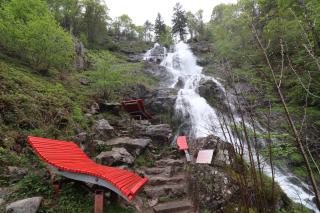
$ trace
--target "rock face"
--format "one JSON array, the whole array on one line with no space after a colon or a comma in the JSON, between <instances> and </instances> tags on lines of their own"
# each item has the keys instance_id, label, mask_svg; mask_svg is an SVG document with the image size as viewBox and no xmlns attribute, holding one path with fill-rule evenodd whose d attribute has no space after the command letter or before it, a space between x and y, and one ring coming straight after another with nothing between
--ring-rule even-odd
<instances>
[{"instance_id":1,"label":"rock face","mask_svg":"<svg viewBox=\"0 0 320 213\"><path fill-rule=\"evenodd\" d=\"M103 101L99 101L98 104L99 110L98 110L100 113L105 112L111 112L115 114L118 114L121 109L121 104L117 102L111 102Z\"/></svg>"},{"instance_id":2,"label":"rock face","mask_svg":"<svg viewBox=\"0 0 320 213\"><path fill-rule=\"evenodd\" d=\"M194 193L191 193L194 195L193 199L195 204L199 205L199 209L205 208L213 212L224 212L223 207L228 204L228 203L238 191L238 186L228 174L225 170L226 166L235 170L241 170L237 165L235 160L236 156L233 146L230 144L222 141L218 138L213 136L208 137L195 140L190 147L191 154L195 157L200 149L213 149L214 151L212 163L211 165L205 164L193 164L191 167L191 173L189 179L189 186L193 189Z\"/></svg>"},{"instance_id":3,"label":"rock face","mask_svg":"<svg viewBox=\"0 0 320 213\"><path fill-rule=\"evenodd\" d=\"M38 210L43 199L42 197L31 197L33 198L28 198L26 199L17 201L10 204L6 207L6 212L9 213L36 213Z\"/></svg>"},{"instance_id":4,"label":"rock face","mask_svg":"<svg viewBox=\"0 0 320 213\"><path fill-rule=\"evenodd\" d=\"M7 168L8 174L8 178L10 182L16 182L20 180L26 175L27 175L28 171L29 170L25 168L21 168L13 166L8 166Z\"/></svg>"},{"instance_id":5,"label":"rock face","mask_svg":"<svg viewBox=\"0 0 320 213\"><path fill-rule=\"evenodd\" d=\"M128 137L117 137L119 138L114 138L105 142L104 144L109 146L116 147L123 147L130 153L136 156L140 154L142 150L146 148L146 147L151 141L151 139L147 138L138 138L136 139Z\"/></svg>"},{"instance_id":6,"label":"rock face","mask_svg":"<svg viewBox=\"0 0 320 213\"><path fill-rule=\"evenodd\" d=\"M217 83L210 79L201 79L201 80L199 83L198 91L200 95L201 96L206 99L209 104L222 111L224 111L227 109L227 105L225 103L226 97L224 92L221 88Z\"/></svg>"},{"instance_id":7,"label":"rock face","mask_svg":"<svg viewBox=\"0 0 320 213\"><path fill-rule=\"evenodd\" d=\"M166 141L172 136L172 131L170 125L166 124L151 125L147 123L142 123L144 122L136 121L134 125L135 134L149 137L155 140Z\"/></svg>"},{"instance_id":8,"label":"rock face","mask_svg":"<svg viewBox=\"0 0 320 213\"><path fill-rule=\"evenodd\" d=\"M146 59L146 60L154 62L159 63L164 59L166 52L165 48L161 46L160 46L157 42L151 50L149 50L149 55Z\"/></svg>"},{"instance_id":9,"label":"rock face","mask_svg":"<svg viewBox=\"0 0 320 213\"><path fill-rule=\"evenodd\" d=\"M83 70L87 68L87 63L88 63L87 59L85 55L85 50L84 46L80 40L76 38L74 38L74 44L76 52L76 55L74 65L76 70Z\"/></svg>"},{"instance_id":10,"label":"rock face","mask_svg":"<svg viewBox=\"0 0 320 213\"><path fill-rule=\"evenodd\" d=\"M157 113L166 113L172 114L174 113L174 109L175 103L177 96L177 90L173 88L162 88L155 90L151 93L151 97L147 99L146 100L146 107L150 109L152 112Z\"/></svg>"},{"instance_id":11,"label":"rock face","mask_svg":"<svg viewBox=\"0 0 320 213\"><path fill-rule=\"evenodd\" d=\"M96 160L100 163L104 165L115 166L117 166L125 164L129 165L133 164L134 160L134 157L124 148L118 148L114 147L111 151L103 152L100 153L96 158Z\"/></svg>"},{"instance_id":12,"label":"rock face","mask_svg":"<svg viewBox=\"0 0 320 213\"><path fill-rule=\"evenodd\" d=\"M190 44L192 51L199 54L200 53L206 53L211 52L213 48L211 43L210 43L206 41L202 41L198 42L190 43Z\"/></svg>"},{"instance_id":13,"label":"rock face","mask_svg":"<svg viewBox=\"0 0 320 213\"><path fill-rule=\"evenodd\" d=\"M173 75L169 72L166 71L166 68L157 64L153 63L146 62L144 65L144 71L149 74L150 74L160 82L160 85L164 85L166 86L168 85L167 81L168 82L172 81L173 78ZM174 82L170 82L172 83Z\"/></svg>"},{"instance_id":14,"label":"rock face","mask_svg":"<svg viewBox=\"0 0 320 213\"><path fill-rule=\"evenodd\" d=\"M100 139L109 139L114 136L114 128L110 125L108 121L104 119L100 119L102 120L97 120L92 129L94 134L95 134L95 138Z\"/></svg>"}]
</instances>

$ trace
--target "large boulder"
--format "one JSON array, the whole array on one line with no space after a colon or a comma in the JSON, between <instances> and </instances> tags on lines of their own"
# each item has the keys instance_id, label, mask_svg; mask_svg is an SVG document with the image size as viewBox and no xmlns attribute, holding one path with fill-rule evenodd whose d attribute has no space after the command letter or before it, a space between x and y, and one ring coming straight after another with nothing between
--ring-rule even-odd
<instances>
[{"instance_id":1,"label":"large boulder","mask_svg":"<svg viewBox=\"0 0 320 213\"><path fill-rule=\"evenodd\" d=\"M110 112L114 114L119 114L119 112L121 109L121 104L117 102L108 102L104 100L100 100L102 101L98 101L99 111L101 113L106 112Z\"/></svg>"},{"instance_id":2,"label":"large boulder","mask_svg":"<svg viewBox=\"0 0 320 213\"><path fill-rule=\"evenodd\" d=\"M226 98L224 90L219 84L220 83L213 81L215 80L209 79L204 78L200 80L198 90L199 95L206 99L208 103L218 109L223 111L227 109L227 107L225 103Z\"/></svg>"},{"instance_id":3,"label":"large boulder","mask_svg":"<svg viewBox=\"0 0 320 213\"><path fill-rule=\"evenodd\" d=\"M165 47L163 47L157 43L155 43L154 47L148 51L145 58L143 59L154 62L159 63L163 60L166 54L166 50Z\"/></svg>"},{"instance_id":4,"label":"large boulder","mask_svg":"<svg viewBox=\"0 0 320 213\"><path fill-rule=\"evenodd\" d=\"M36 213L38 210L43 199L42 197L31 197L33 198L29 198L17 201L7 205L6 210L7 213Z\"/></svg>"},{"instance_id":5,"label":"large boulder","mask_svg":"<svg viewBox=\"0 0 320 213\"><path fill-rule=\"evenodd\" d=\"M92 128L94 135L95 138L98 139L104 140L112 138L115 134L114 129L109 123L108 121L104 119L99 119L101 120L96 121Z\"/></svg>"},{"instance_id":6,"label":"large boulder","mask_svg":"<svg viewBox=\"0 0 320 213\"><path fill-rule=\"evenodd\" d=\"M145 135L152 138L166 139L167 141L172 135L172 130L169 124L160 124L156 125L152 125L148 126L147 127L145 131Z\"/></svg>"},{"instance_id":7,"label":"large boulder","mask_svg":"<svg viewBox=\"0 0 320 213\"><path fill-rule=\"evenodd\" d=\"M153 91L150 98L146 99L146 107L155 113L161 113L172 114L174 113L174 109L175 103L177 96L177 90L173 88L160 88Z\"/></svg>"},{"instance_id":8,"label":"large boulder","mask_svg":"<svg viewBox=\"0 0 320 213\"><path fill-rule=\"evenodd\" d=\"M75 57L74 66L76 70L82 70L86 69L88 65L88 61L85 55L85 48L83 44L79 39L75 38L74 39L74 44L76 53Z\"/></svg>"},{"instance_id":9,"label":"large boulder","mask_svg":"<svg viewBox=\"0 0 320 213\"><path fill-rule=\"evenodd\" d=\"M102 152L96 157L96 161L104 165L113 166L117 166L125 164L129 165L133 164L135 159L134 158L126 149L122 147L120 148L115 147L110 151Z\"/></svg>"},{"instance_id":10,"label":"large boulder","mask_svg":"<svg viewBox=\"0 0 320 213\"><path fill-rule=\"evenodd\" d=\"M146 147L151 141L151 139L147 138L138 138L122 137L118 137L106 141L104 144L109 146L116 147L124 147L127 151L136 156L140 154L142 150L144 150Z\"/></svg>"},{"instance_id":11,"label":"large boulder","mask_svg":"<svg viewBox=\"0 0 320 213\"><path fill-rule=\"evenodd\" d=\"M172 135L172 130L169 124L164 124L152 125L147 121L134 121L133 125L132 123L133 129L133 131L136 137L140 137L143 136L148 137L154 140L164 141L167 142L168 140Z\"/></svg>"},{"instance_id":12,"label":"large boulder","mask_svg":"<svg viewBox=\"0 0 320 213\"><path fill-rule=\"evenodd\" d=\"M22 179L23 179L23 178L26 174L27 176L28 170L29 169L23 168L12 166L8 166L7 169L8 174L7 177L11 183L16 182Z\"/></svg>"},{"instance_id":13,"label":"large boulder","mask_svg":"<svg viewBox=\"0 0 320 213\"><path fill-rule=\"evenodd\" d=\"M238 193L239 188L238 184L234 181L232 176L230 176L230 170L237 172L243 172L243 169L238 169L237 164L235 151L232 144L225 142L214 136L210 136L205 138L199 138L194 140L190 140L190 153L196 158L199 150L208 149L213 149L213 158L211 164L192 164L191 169L192 173L188 179L190 187L193 191L191 192L192 198L196 201L200 208L206 208L212 212L224 212L223 207L228 204L234 195Z\"/></svg>"}]
</instances>

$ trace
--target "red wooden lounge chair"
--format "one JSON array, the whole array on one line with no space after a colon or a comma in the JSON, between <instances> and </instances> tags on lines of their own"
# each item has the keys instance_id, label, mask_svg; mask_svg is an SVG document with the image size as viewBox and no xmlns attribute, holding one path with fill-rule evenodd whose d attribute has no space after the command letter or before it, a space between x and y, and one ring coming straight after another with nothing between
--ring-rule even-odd
<instances>
[{"instance_id":1,"label":"red wooden lounge chair","mask_svg":"<svg viewBox=\"0 0 320 213\"><path fill-rule=\"evenodd\" d=\"M39 156L43 160L48 163L49 167L56 173L71 179L82 181L102 186L107 188L118 194L126 200L131 202L137 193L148 180L147 178L143 178L131 172L122 169L105 166L97 164L88 157L75 143L29 136L28 138L28 142Z\"/></svg>"},{"instance_id":2,"label":"red wooden lounge chair","mask_svg":"<svg viewBox=\"0 0 320 213\"><path fill-rule=\"evenodd\" d=\"M180 151L184 151L186 156L187 161L190 162L191 160L190 155L188 151L189 147L188 148L187 140L186 136L178 136L177 140L177 144Z\"/></svg>"},{"instance_id":3,"label":"red wooden lounge chair","mask_svg":"<svg viewBox=\"0 0 320 213\"><path fill-rule=\"evenodd\" d=\"M142 99L134 99L130 100L124 101L123 100L122 105L125 111L127 111L133 118L138 119L149 119L147 120L153 119L152 115L145 110L144 105L144 100Z\"/></svg>"}]
</instances>

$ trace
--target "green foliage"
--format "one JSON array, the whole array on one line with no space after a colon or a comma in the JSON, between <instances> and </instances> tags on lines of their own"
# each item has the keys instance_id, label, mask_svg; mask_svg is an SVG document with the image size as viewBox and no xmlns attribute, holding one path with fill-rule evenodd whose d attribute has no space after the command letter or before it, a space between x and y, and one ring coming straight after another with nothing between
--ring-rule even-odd
<instances>
[{"instance_id":1,"label":"green foliage","mask_svg":"<svg viewBox=\"0 0 320 213\"><path fill-rule=\"evenodd\" d=\"M110 203L112 204L107 204L107 206L105 208L104 212L109 213L132 213L136 212L134 207L130 206L125 208L125 207L118 205L120 204L114 203Z\"/></svg>"},{"instance_id":2,"label":"green foliage","mask_svg":"<svg viewBox=\"0 0 320 213\"><path fill-rule=\"evenodd\" d=\"M187 34L186 30L187 24L187 20L186 13L182 7L183 6L179 3L176 3L175 7L173 9L174 12L172 20L172 34L178 34L181 41L184 41L185 37L186 33Z\"/></svg>"},{"instance_id":3,"label":"green foliage","mask_svg":"<svg viewBox=\"0 0 320 213\"><path fill-rule=\"evenodd\" d=\"M90 195L87 191L82 189L83 188L79 186L79 183L69 183L71 184L64 185L64 186L61 190L59 197L57 208L55 211L57 212L84 213L91 212L93 208L94 203L93 196L90 196Z\"/></svg>"},{"instance_id":4,"label":"green foliage","mask_svg":"<svg viewBox=\"0 0 320 213\"><path fill-rule=\"evenodd\" d=\"M158 43L160 40L161 35L166 33L166 26L162 18L160 13L159 12L156 18L154 26L155 38L155 39Z\"/></svg>"},{"instance_id":5,"label":"green foliage","mask_svg":"<svg viewBox=\"0 0 320 213\"><path fill-rule=\"evenodd\" d=\"M67 68L72 63L74 50L72 38L69 34L64 32L51 15L45 3L40 0L25 0L27 1L12 0L5 4L0 11L1 22L0 23L0 43L7 51L19 56L31 64L35 68L39 70L47 70L52 67L59 69Z\"/></svg>"},{"instance_id":6,"label":"green foliage","mask_svg":"<svg viewBox=\"0 0 320 213\"><path fill-rule=\"evenodd\" d=\"M94 93L101 97L108 99L113 99L122 98L121 96L125 95L128 91L133 86L139 83L145 84L150 86L154 84L154 80L141 73L142 65L144 64L138 63L134 64L125 62L121 59L113 55L107 51L93 52L93 51L89 54L94 63L93 68L97 71L88 73L87 76L94 82L93 85Z\"/></svg>"},{"instance_id":7,"label":"green foliage","mask_svg":"<svg viewBox=\"0 0 320 213\"><path fill-rule=\"evenodd\" d=\"M17 183L15 192L12 196L11 199L16 199L35 196L43 196L47 198L51 197L53 192L53 188L50 180L46 174L44 170L42 170L36 173L35 171L29 172L29 174L25 176L22 180Z\"/></svg>"},{"instance_id":8,"label":"green foliage","mask_svg":"<svg viewBox=\"0 0 320 213\"><path fill-rule=\"evenodd\" d=\"M135 163L136 166L140 167L144 166L149 167L153 167L155 162L151 159L148 158L146 152L145 154L141 154L136 158L134 163Z\"/></svg>"}]
</instances>

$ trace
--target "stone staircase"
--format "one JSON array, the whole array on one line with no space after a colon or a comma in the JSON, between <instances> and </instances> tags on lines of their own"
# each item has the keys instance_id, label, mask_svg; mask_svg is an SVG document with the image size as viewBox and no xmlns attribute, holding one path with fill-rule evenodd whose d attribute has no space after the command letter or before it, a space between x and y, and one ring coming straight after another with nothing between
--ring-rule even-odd
<instances>
[{"instance_id":1,"label":"stone staircase","mask_svg":"<svg viewBox=\"0 0 320 213\"><path fill-rule=\"evenodd\" d=\"M146 213L194 213L192 202L189 200L188 191L188 186L187 177L184 168L186 164L185 160L179 155L178 151L171 151L170 153L164 154L159 150L155 149L152 154L155 162L153 167L143 167L138 169L137 172L149 178L148 184L143 188L147 201L147 207L141 212Z\"/></svg>"}]
</instances>

